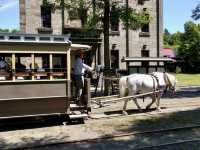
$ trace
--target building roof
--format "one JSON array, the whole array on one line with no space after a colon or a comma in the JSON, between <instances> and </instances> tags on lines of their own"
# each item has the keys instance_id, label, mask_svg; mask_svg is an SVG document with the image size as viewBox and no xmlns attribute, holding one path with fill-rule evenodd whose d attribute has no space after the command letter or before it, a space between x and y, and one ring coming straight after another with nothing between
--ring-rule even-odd
<instances>
[{"instance_id":1,"label":"building roof","mask_svg":"<svg viewBox=\"0 0 200 150\"><path fill-rule=\"evenodd\" d=\"M123 59L122 57L122 62L140 62L144 61L153 62L163 62L170 61L168 62L173 61L175 61L173 59L164 57L124 57Z\"/></svg>"},{"instance_id":2,"label":"building roof","mask_svg":"<svg viewBox=\"0 0 200 150\"><path fill-rule=\"evenodd\" d=\"M174 49L167 48L163 48L162 51L164 57L175 58L176 56L174 51L172 50Z\"/></svg>"}]
</instances>

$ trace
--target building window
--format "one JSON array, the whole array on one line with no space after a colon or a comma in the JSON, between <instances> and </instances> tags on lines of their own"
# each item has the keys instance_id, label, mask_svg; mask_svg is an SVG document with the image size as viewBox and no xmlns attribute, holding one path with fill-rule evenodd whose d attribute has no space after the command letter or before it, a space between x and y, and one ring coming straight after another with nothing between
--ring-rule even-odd
<instances>
[{"instance_id":1,"label":"building window","mask_svg":"<svg viewBox=\"0 0 200 150\"><path fill-rule=\"evenodd\" d=\"M143 45L143 47L141 51L141 57L149 57L149 50L145 49L147 48L147 45ZM142 63L142 67L148 67L149 66L149 62L147 61L143 61Z\"/></svg>"},{"instance_id":2,"label":"building window","mask_svg":"<svg viewBox=\"0 0 200 150\"><path fill-rule=\"evenodd\" d=\"M138 4L141 5L145 4L144 3L144 0L138 0Z\"/></svg>"},{"instance_id":3,"label":"building window","mask_svg":"<svg viewBox=\"0 0 200 150\"><path fill-rule=\"evenodd\" d=\"M42 27L51 28L51 7L49 6L41 6L41 13Z\"/></svg>"},{"instance_id":4,"label":"building window","mask_svg":"<svg viewBox=\"0 0 200 150\"><path fill-rule=\"evenodd\" d=\"M140 5L144 5L144 2L149 0L138 0L138 4Z\"/></svg>"},{"instance_id":5,"label":"building window","mask_svg":"<svg viewBox=\"0 0 200 150\"><path fill-rule=\"evenodd\" d=\"M141 52L141 57L149 57L149 50L147 50L147 45L143 45Z\"/></svg>"},{"instance_id":6,"label":"building window","mask_svg":"<svg viewBox=\"0 0 200 150\"><path fill-rule=\"evenodd\" d=\"M119 67L119 50L116 49L116 44L114 44L112 45L111 56L111 68L116 69L120 68Z\"/></svg>"},{"instance_id":7,"label":"building window","mask_svg":"<svg viewBox=\"0 0 200 150\"><path fill-rule=\"evenodd\" d=\"M68 9L69 18L70 20L74 20L79 19L79 16L78 9L70 9L69 11Z\"/></svg>"},{"instance_id":8,"label":"building window","mask_svg":"<svg viewBox=\"0 0 200 150\"><path fill-rule=\"evenodd\" d=\"M148 32L149 34L149 23L145 24L144 24L141 29L141 32ZM147 18L149 18L149 14L145 14ZM146 12L147 9L146 8L142 9Z\"/></svg>"},{"instance_id":9,"label":"building window","mask_svg":"<svg viewBox=\"0 0 200 150\"><path fill-rule=\"evenodd\" d=\"M149 57L149 50L142 50L141 53L142 57Z\"/></svg>"},{"instance_id":10,"label":"building window","mask_svg":"<svg viewBox=\"0 0 200 150\"><path fill-rule=\"evenodd\" d=\"M110 14L110 21L111 31L119 31L119 14L117 9L116 6L112 6Z\"/></svg>"},{"instance_id":11,"label":"building window","mask_svg":"<svg viewBox=\"0 0 200 150\"><path fill-rule=\"evenodd\" d=\"M149 24L146 24L142 26L141 30L142 32L146 32L149 33Z\"/></svg>"}]
</instances>

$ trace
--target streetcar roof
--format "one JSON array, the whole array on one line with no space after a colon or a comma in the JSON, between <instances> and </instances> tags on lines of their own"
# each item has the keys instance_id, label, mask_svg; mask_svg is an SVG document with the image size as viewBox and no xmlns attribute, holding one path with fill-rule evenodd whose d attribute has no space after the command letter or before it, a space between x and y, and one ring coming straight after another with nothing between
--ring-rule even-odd
<instances>
[{"instance_id":1,"label":"streetcar roof","mask_svg":"<svg viewBox=\"0 0 200 150\"><path fill-rule=\"evenodd\" d=\"M71 43L71 41L69 39L69 35L59 35L41 34L24 34L16 33L18 34L8 33L0 33L0 44L32 44L47 44L52 45L50 44L63 45L70 45Z\"/></svg>"},{"instance_id":2,"label":"streetcar roof","mask_svg":"<svg viewBox=\"0 0 200 150\"><path fill-rule=\"evenodd\" d=\"M87 45L79 44L71 44L71 50L74 51L81 51L79 50L83 51L86 51L91 49L91 46Z\"/></svg>"}]
</instances>

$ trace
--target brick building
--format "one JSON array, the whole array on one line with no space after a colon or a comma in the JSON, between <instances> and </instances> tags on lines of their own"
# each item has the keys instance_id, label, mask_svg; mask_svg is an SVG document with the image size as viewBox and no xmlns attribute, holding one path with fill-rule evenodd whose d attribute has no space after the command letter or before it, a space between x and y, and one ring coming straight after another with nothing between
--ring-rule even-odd
<instances>
[{"instance_id":1,"label":"brick building","mask_svg":"<svg viewBox=\"0 0 200 150\"><path fill-rule=\"evenodd\" d=\"M161 53L163 42L162 38L163 34L163 0L129 0L129 6L141 11L145 11L147 10L152 19L150 23L144 26L140 29L136 31L129 30L129 52L126 51L126 31L120 22L116 22L116 20L110 22L110 38L111 62L111 66L114 68L125 69L129 69L130 72L149 72L157 70L161 70L163 67L163 62L168 60L161 58L162 54ZM82 31L80 19L75 18L71 18L69 11L65 10L64 15L62 15L63 13L60 9L56 9L52 10L51 7L43 6L43 0L20 0L20 25L21 31L25 33L38 34L63 34L70 33L72 42L75 43L88 44L92 46L93 50L90 55L95 56L96 62L98 64L103 64L104 60L103 42L102 41L103 35L98 31L90 33ZM114 15L114 8L111 8L111 14L110 16ZM121 0L122 4L125 5L127 0ZM62 22L62 16L64 16L64 22ZM62 28L64 25L64 29Z\"/></svg>"}]
</instances>

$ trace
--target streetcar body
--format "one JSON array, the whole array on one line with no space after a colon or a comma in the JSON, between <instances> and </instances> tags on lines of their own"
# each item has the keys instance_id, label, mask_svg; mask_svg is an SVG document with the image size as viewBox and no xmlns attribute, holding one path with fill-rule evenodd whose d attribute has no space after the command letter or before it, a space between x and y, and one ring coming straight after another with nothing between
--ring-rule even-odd
<instances>
[{"instance_id":1,"label":"streetcar body","mask_svg":"<svg viewBox=\"0 0 200 150\"><path fill-rule=\"evenodd\" d=\"M70 52L73 47L67 36L40 35L18 34L0 34L0 57L6 62L8 67L5 69L0 68L0 118L11 118L18 117L37 116L44 115L65 114L70 115L71 87L71 56Z\"/></svg>"}]
</instances>

